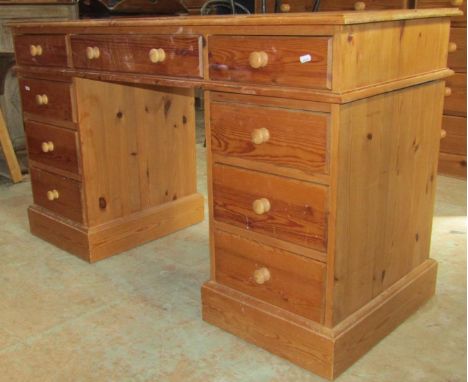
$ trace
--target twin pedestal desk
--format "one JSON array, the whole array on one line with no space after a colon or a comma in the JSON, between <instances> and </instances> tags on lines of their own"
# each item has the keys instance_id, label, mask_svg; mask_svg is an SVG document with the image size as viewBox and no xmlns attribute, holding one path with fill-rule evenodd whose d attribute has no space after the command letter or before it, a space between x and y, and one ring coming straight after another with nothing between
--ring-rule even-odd
<instances>
[{"instance_id":1,"label":"twin pedestal desk","mask_svg":"<svg viewBox=\"0 0 468 382\"><path fill-rule=\"evenodd\" d=\"M453 74L447 67L450 17L461 14L457 9L432 9L308 14L164 18L12 24L29 152L34 203L28 210L32 233L88 261L93 262L203 220L203 199L196 189L194 88L204 88L208 167L211 279L202 286L203 319L329 379L336 377L434 294L437 265L429 256L436 176L446 76Z\"/></svg>"}]
</instances>

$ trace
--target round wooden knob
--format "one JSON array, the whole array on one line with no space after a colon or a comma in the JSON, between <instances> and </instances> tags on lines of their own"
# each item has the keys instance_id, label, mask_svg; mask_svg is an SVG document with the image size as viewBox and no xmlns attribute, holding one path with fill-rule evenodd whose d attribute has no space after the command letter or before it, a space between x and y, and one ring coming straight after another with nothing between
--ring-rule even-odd
<instances>
[{"instance_id":1,"label":"round wooden knob","mask_svg":"<svg viewBox=\"0 0 468 382\"><path fill-rule=\"evenodd\" d=\"M290 4L284 3L282 4L281 4L280 8L281 12L285 13L290 12L291 8Z\"/></svg>"},{"instance_id":2,"label":"round wooden knob","mask_svg":"<svg viewBox=\"0 0 468 382\"><path fill-rule=\"evenodd\" d=\"M158 63L163 62L166 58L166 54L164 50L165 49L157 48L159 49L154 48L150 50L149 55L150 61L153 63Z\"/></svg>"},{"instance_id":3,"label":"round wooden knob","mask_svg":"<svg viewBox=\"0 0 468 382\"><path fill-rule=\"evenodd\" d=\"M267 268L263 267L262 268L255 270L254 274L253 276L256 283L260 285L270 280L271 276L270 272Z\"/></svg>"},{"instance_id":4,"label":"round wooden knob","mask_svg":"<svg viewBox=\"0 0 468 382\"><path fill-rule=\"evenodd\" d=\"M42 143L41 147L43 152L45 153L54 151L54 143L51 141L47 141L49 142L42 142Z\"/></svg>"},{"instance_id":5,"label":"round wooden knob","mask_svg":"<svg viewBox=\"0 0 468 382\"><path fill-rule=\"evenodd\" d=\"M357 11L361 11L365 10L366 6L365 2L357 1L359 2L354 3L354 9Z\"/></svg>"},{"instance_id":6,"label":"round wooden knob","mask_svg":"<svg viewBox=\"0 0 468 382\"><path fill-rule=\"evenodd\" d=\"M456 51L457 49L457 44L454 42L450 42L448 46L448 52L450 52L451 53Z\"/></svg>"},{"instance_id":7,"label":"round wooden knob","mask_svg":"<svg viewBox=\"0 0 468 382\"><path fill-rule=\"evenodd\" d=\"M50 202L51 201L55 200L59 198L59 193L56 189L47 191L47 198Z\"/></svg>"},{"instance_id":8,"label":"round wooden knob","mask_svg":"<svg viewBox=\"0 0 468 382\"><path fill-rule=\"evenodd\" d=\"M266 198L262 198L255 200L252 205L253 210L256 214L261 215L270 211L271 207L270 201Z\"/></svg>"},{"instance_id":9,"label":"round wooden knob","mask_svg":"<svg viewBox=\"0 0 468 382\"><path fill-rule=\"evenodd\" d=\"M256 69L264 67L268 64L268 55L265 51L261 51L259 52L254 52L250 53L249 58L249 63L252 68Z\"/></svg>"},{"instance_id":10,"label":"round wooden knob","mask_svg":"<svg viewBox=\"0 0 468 382\"><path fill-rule=\"evenodd\" d=\"M30 55L34 57L37 56L41 56L43 52L41 45L30 45Z\"/></svg>"},{"instance_id":11,"label":"round wooden knob","mask_svg":"<svg viewBox=\"0 0 468 382\"><path fill-rule=\"evenodd\" d=\"M445 138L447 134L446 130L442 129L441 130L441 139L444 139Z\"/></svg>"},{"instance_id":12,"label":"round wooden knob","mask_svg":"<svg viewBox=\"0 0 468 382\"><path fill-rule=\"evenodd\" d=\"M463 0L451 0L451 5L454 6L461 6L463 4Z\"/></svg>"},{"instance_id":13,"label":"round wooden knob","mask_svg":"<svg viewBox=\"0 0 468 382\"><path fill-rule=\"evenodd\" d=\"M98 59L100 56L100 51L98 47L87 47L86 50L86 55L89 60Z\"/></svg>"},{"instance_id":14,"label":"round wooden knob","mask_svg":"<svg viewBox=\"0 0 468 382\"><path fill-rule=\"evenodd\" d=\"M258 129L254 129L252 132L251 136L251 140L253 143L258 145L267 142L270 138L270 134L268 129L266 128L262 128Z\"/></svg>"},{"instance_id":15,"label":"round wooden knob","mask_svg":"<svg viewBox=\"0 0 468 382\"><path fill-rule=\"evenodd\" d=\"M452 89L450 87L446 87L445 90L445 96L450 96L452 93Z\"/></svg>"},{"instance_id":16,"label":"round wooden knob","mask_svg":"<svg viewBox=\"0 0 468 382\"><path fill-rule=\"evenodd\" d=\"M36 95L36 103L39 105L47 105L48 103L48 96L45 94L41 95L37 94L39 95Z\"/></svg>"}]
</instances>

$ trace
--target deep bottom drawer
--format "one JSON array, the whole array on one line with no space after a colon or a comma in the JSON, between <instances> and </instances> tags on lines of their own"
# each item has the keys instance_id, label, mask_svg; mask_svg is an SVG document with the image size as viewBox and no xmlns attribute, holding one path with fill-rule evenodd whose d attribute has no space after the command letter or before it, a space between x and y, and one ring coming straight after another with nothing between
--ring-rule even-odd
<instances>
[{"instance_id":1,"label":"deep bottom drawer","mask_svg":"<svg viewBox=\"0 0 468 382\"><path fill-rule=\"evenodd\" d=\"M318 322L322 321L325 276L326 266L322 263L234 235L220 231L215 231L215 258L216 278L217 282L280 307Z\"/></svg>"},{"instance_id":2,"label":"deep bottom drawer","mask_svg":"<svg viewBox=\"0 0 468 382\"><path fill-rule=\"evenodd\" d=\"M31 168L31 179L34 203L58 214L62 216L81 223L83 222L81 188L81 183L67 178L44 171L33 168Z\"/></svg>"}]
</instances>

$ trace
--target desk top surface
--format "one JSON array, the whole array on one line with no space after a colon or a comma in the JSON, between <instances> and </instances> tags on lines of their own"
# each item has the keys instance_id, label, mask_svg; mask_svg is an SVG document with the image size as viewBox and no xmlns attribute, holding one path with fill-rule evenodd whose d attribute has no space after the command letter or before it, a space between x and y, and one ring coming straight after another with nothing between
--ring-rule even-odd
<instances>
[{"instance_id":1,"label":"desk top surface","mask_svg":"<svg viewBox=\"0 0 468 382\"><path fill-rule=\"evenodd\" d=\"M416 19L459 16L463 14L458 8L435 8L431 9L410 9L375 11L318 12L314 13L295 13L286 15L282 14L230 15L218 16L190 16L168 17L134 18L96 19L65 21L15 22L8 25L14 29L29 28L38 28L37 33L41 33L40 28L61 27L126 27L137 26L141 27L156 26L244 26L277 25L287 26L304 25L345 25L392 21ZM35 33L32 29L27 33Z\"/></svg>"}]
</instances>

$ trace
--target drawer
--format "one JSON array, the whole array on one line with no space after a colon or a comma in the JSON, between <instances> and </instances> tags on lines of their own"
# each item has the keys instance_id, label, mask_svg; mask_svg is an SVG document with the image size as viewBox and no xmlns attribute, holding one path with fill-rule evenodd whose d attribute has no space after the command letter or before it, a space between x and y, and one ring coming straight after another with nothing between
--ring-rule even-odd
<instances>
[{"instance_id":1,"label":"drawer","mask_svg":"<svg viewBox=\"0 0 468 382\"><path fill-rule=\"evenodd\" d=\"M19 82L23 108L24 112L36 115L45 118L49 118L53 120L66 121L75 121L74 112L72 105L72 85L69 83L44 80L21 78Z\"/></svg>"},{"instance_id":2,"label":"drawer","mask_svg":"<svg viewBox=\"0 0 468 382\"><path fill-rule=\"evenodd\" d=\"M408 0L367 0L363 1L353 0L321 0L319 11L333 11L356 10L376 10L393 9L397 9L408 8Z\"/></svg>"},{"instance_id":3,"label":"drawer","mask_svg":"<svg viewBox=\"0 0 468 382\"><path fill-rule=\"evenodd\" d=\"M63 35L22 35L14 37L14 42L16 58L17 63L21 65L59 66L64 67L68 66L67 63L67 52L65 36Z\"/></svg>"},{"instance_id":4,"label":"drawer","mask_svg":"<svg viewBox=\"0 0 468 382\"><path fill-rule=\"evenodd\" d=\"M71 37L72 54L74 67L78 68L124 72L156 74L169 76L192 77L202 78L201 53L201 36L142 35L137 36L109 35L77 35Z\"/></svg>"},{"instance_id":5,"label":"drawer","mask_svg":"<svg viewBox=\"0 0 468 382\"><path fill-rule=\"evenodd\" d=\"M467 100L466 87L466 73L456 73L456 74L446 79L446 86L451 89L451 94L445 98L444 111L445 114L462 116L466 117L466 104Z\"/></svg>"},{"instance_id":6,"label":"drawer","mask_svg":"<svg viewBox=\"0 0 468 382\"><path fill-rule=\"evenodd\" d=\"M331 66L327 55L331 49L331 38L323 37L271 37L247 36L241 37L219 36L209 37L209 74L211 80L218 80L284 86L290 86L325 89L331 89Z\"/></svg>"},{"instance_id":7,"label":"drawer","mask_svg":"<svg viewBox=\"0 0 468 382\"><path fill-rule=\"evenodd\" d=\"M215 220L233 225L254 232L271 236L284 241L323 251L326 251L327 217L327 187L310 183L238 168L219 164L214 164L212 178L213 176L214 216Z\"/></svg>"},{"instance_id":8,"label":"drawer","mask_svg":"<svg viewBox=\"0 0 468 382\"><path fill-rule=\"evenodd\" d=\"M78 143L77 133L73 131L55 127L45 124L29 121L25 121L25 127L28 147L29 159L63 170L78 174L79 172L78 155L77 151Z\"/></svg>"},{"instance_id":9,"label":"drawer","mask_svg":"<svg viewBox=\"0 0 468 382\"><path fill-rule=\"evenodd\" d=\"M457 72L466 72L467 50L466 52L467 46L466 47L467 34L466 36L467 31L466 28L451 28L450 37L450 41L448 57L448 67L453 70ZM454 50L454 51L449 50L451 49Z\"/></svg>"},{"instance_id":10,"label":"drawer","mask_svg":"<svg viewBox=\"0 0 468 382\"><path fill-rule=\"evenodd\" d=\"M463 11L464 15L455 17L452 18L452 26L466 26L466 0L415 0L415 8L458 8Z\"/></svg>"},{"instance_id":11,"label":"drawer","mask_svg":"<svg viewBox=\"0 0 468 382\"><path fill-rule=\"evenodd\" d=\"M64 217L82 223L83 223L81 189L81 183L67 178L44 171L33 168L31 168L31 180L34 203L58 214Z\"/></svg>"},{"instance_id":12,"label":"drawer","mask_svg":"<svg viewBox=\"0 0 468 382\"><path fill-rule=\"evenodd\" d=\"M324 296L325 272L326 268L325 264L284 251L217 230L214 234L215 250L215 276L217 282L274 305L318 322L322 322Z\"/></svg>"},{"instance_id":13,"label":"drawer","mask_svg":"<svg viewBox=\"0 0 468 382\"><path fill-rule=\"evenodd\" d=\"M465 117L449 116L445 115L443 118L442 127L446 132L446 136L441 141L440 147L440 151L445 153L458 154L466 156L467 150L467 121Z\"/></svg>"},{"instance_id":14,"label":"drawer","mask_svg":"<svg viewBox=\"0 0 468 382\"><path fill-rule=\"evenodd\" d=\"M460 178L465 179L467 178L467 155L452 154L441 152L439 155L438 172L441 174Z\"/></svg>"},{"instance_id":15,"label":"drawer","mask_svg":"<svg viewBox=\"0 0 468 382\"><path fill-rule=\"evenodd\" d=\"M249 161L254 165L259 162L268 167L271 171L280 170L285 170L291 174L311 175L315 173L328 174L328 129L329 121L328 114L294 110L274 107L265 107L236 103L224 103L212 102L210 112L211 138L211 146L213 153L221 155L227 158L238 158Z\"/></svg>"}]
</instances>

